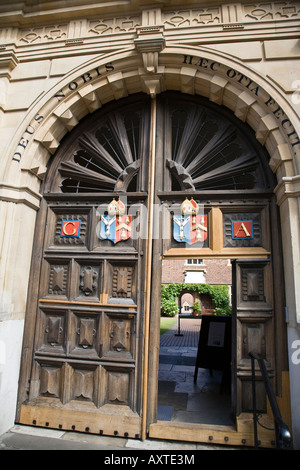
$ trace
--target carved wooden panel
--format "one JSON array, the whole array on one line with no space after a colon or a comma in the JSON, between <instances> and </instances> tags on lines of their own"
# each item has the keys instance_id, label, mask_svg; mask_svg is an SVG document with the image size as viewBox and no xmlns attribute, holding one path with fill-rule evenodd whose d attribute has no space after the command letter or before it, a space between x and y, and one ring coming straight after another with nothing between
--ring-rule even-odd
<instances>
[{"instance_id":1,"label":"carved wooden panel","mask_svg":"<svg viewBox=\"0 0 300 470\"><path fill-rule=\"evenodd\" d=\"M124 404L128 404L129 400L129 391L130 373L126 371L127 372L118 372L108 371L108 389L107 396L108 402L113 403Z\"/></svg>"},{"instance_id":2,"label":"carved wooden panel","mask_svg":"<svg viewBox=\"0 0 300 470\"><path fill-rule=\"evenodd\" d=\"M118 405L127 405L132 407L132 387L133 369L124 367L117 367L103 366L104 376L104 404L106 403Z\"/></svg>"},{"instance_id":3,"label":"carved wooden panel","mask_svg":"<svg viewBox=\"0 0 300 470\"><path fill-rule=\"evenodd\" d=\"M272 300L272 285L271 278L272 267L269 260L239 260L233 263L234 268L233 273L233 283L236 283L236 292L234 296L234 303L236 310L236 339L237 343L236 356L237 389L238 393L237 413L244 412L251 410L252 406L252 377L250 352L257 352L264 360L271 379L274 375L275 366L274 349L274 324ZM265 405L266 401L264 388L259 378L257 385L257 401L259 410L265 410Z\"/></svg>"},{"instance_id":4,"label":"carved wooden panel","mask_svg":"<svg viewBox=\"0 0 300 470\"><path fill-rule=\"evenodd\" d=\"M58 366L46 364L40 364L40 396L49 396L55 398L60 398L61 394L61 375L62 367Z\"/></svg>"},{"instance_id":5,"label":"carved wooden panel","mask_svg":"<svg viewBox=\"0 0 300 470\"><path fill-rule=\"evenodd\" d=\"M93 300L97 299L99 300L101 288L100 282L101 272L101 265L99 262L97 265L93 264L81 264L80 262L79 269L79 277L76 295L76 297L83 298L86 300Z\"/></svg>"},{"instance_id":6,"label":"carved wooden panel","mask_svg":"<svg viewBox=\"0 0 300 470\"><path fill-rule=\"evenodd\" d=\"M243 301L265 301L264 292L264 273L262 268L247 268L242 270L242 297Z\"/></svg>"},{"instance_id":7,"label":"carved wooden panel","mask_svg":"<svg viewBox=\"0 0 300 470\"><path fill-rule=\"evenodd\" d=\"M237 213L223 213L223 227L224 247L239 247L262 246L261 219L260 213L248 212L241 212ZM252 233L249 228L247 231L247 223L251 221L252 227ZM233 225L236 220L238 223L237 225ZM237 236L240 234L242 236Z\"/></svg>"},{"instance_id":8,"label":"carved wooden panel","mask_svg":"<svg viewBox=\"0 0 300 470\"><path fill-rule=\"evenodd\" d=\"M47 323L46 328L45 330L47 343L51 345L60 345L63 343L64 321L64 316L55 316L49 315L47 319Z\"/></svg>"},{"instance_id":9,"label":"carved wooden panel","mask_svg":"<svg viewBox=\"0 0 300 470\"><path fill-rule=\"evenodd\" d=\"M237 127L235 121L224 118L218 107L202 105L201 100L196 104L194 99L179 95L174 93L174 102L170 98L171 94L163 94L159 100L159 104L164 102L165 128L164 142L166 159L166 165L172 176L172 191L178 191L231 190L265 188L266 183L261 176L263 170L259 156L259 150L247 140L243 130Z\"/></svg>"},{"instance_id":10,"label":"carved wooden panel","mask_svg":"<svg viewBox=\"0 0 300 470\"><path fill-rule=\"evenodd\" d=\"M76 313L72 312L69 333L70 354L83 357L92 356L99 357L101 346L101 342L99 339L100 330L99 332L100 316L87 313Z\"/></svg>"},{"instance_id":11,"label":"carved wooden panel","mask_svg":"<svg viewBox=\"0 0 300 470\"><path fill-rule=\"evenodd\" d=\"M65 312L61 311L51 311L44 310L46 311L40 311L40 316L38 326L38 331L40 331L37 348L39 352L48 352L52 354L62 354L65 350L66 328L67 321Z\"/></svg>"},{"instance_id":12,"label":"carved wooden panel","mask_svg":"<svg viewBox=\"0 0 300 470\"><path fill-rule=\"evenodd\" d=\"M124 314L122 315L106 313L104 318L103 325L104 336L103 343L103 357L113 359L119 361L125 361L132 360L134 356L133 346L135 337L135 316L132 314Z\"/></svg>"},{"instance_id":13,"label":"carved wooden panel","mask_svg":"<svg viewBox=\"0 0 300 470\"><path fill-rule=\"evenodd\" d=\"M127 262L120 263L112 261L112 262L107 263L106 268L104 273L105 279L105 283L107 287L108 295L110 304L135 304L137 292L136 291L136 263L125 263Z\"/></svg>"},{"instance_id":14,"label":"carved wooden panel","mask_svg":"<svg viewBox=\"0 0 300 470\"><path fill-rule=\"evenodd\" d=\"M247 380L241 380L241 400L242 408L244 412L252 412L253 408L252 391L252 385L251 381ZM266 412L266 396L264 384L261 379L257 379L255 384L256 390L256 407L258 412Z\"/></svg>"},{"instance_id":15,"label":"carved wooden panel","mask_svg":"<svg viewBox=\"0 0 300 470\"><path fill-rule=\"evenodd\" d=\"M48 294L55 295L62 295L67 296L68 278L68 265L64 264L51 264L50 267L49 281Z\"/></svg>"},{"instance_id":16,"label":"carved wooden panel","mask_svg":"<svg viewBox=\"0 0 300 470\"><path fill-rule=\"evenodd\" d=\"M242 350L240 364L243 359L249 360L249 352L255 351L261 355L265 360L266 356L266 323L255 323L241 322L241 332Z\"/></svg>"},{"instance_id":17,"label":"carved wooden panel","mask_svg":"<svg viewBox=\"0 0 300 470\"><path fill-rule=\"evenodd\" d=\"M81 213L66 213L61 214L57 214L55 230L54 241L54 245L65 246L80 246L85 245L87 240L88 220L88 215Z\"/></svg>"},{"instance_id":18,"label":"carved wooden panel","mask_svg":"<svg viewBox=\"0 0 300 470\"><path fill-rule=\"evenodd\" d=\"M113 278L112 297L127 298L131 298L132 294L132 283L133 267L126 267L122 266L118 267L116 266L113 270Z\"/></svg>"},{"instance_id":19,"label":"carved wooden panel","mask_svg":"<svg viewBox=\"0 0 300 470\"><path fill-rule=\"evenodd\" d=\"M97 287L98 276L98 272L90 266L86 266L81 268L80 277L80 291L86 296L92 296L95 294Z\"/></svg>"},{"instance_id":20,"label":"carved wooden panel","mask_svg":"<svg viewBox=\"0 0 300 470\"><path fill-rule=\"evenodd\" d=\"M72 376L71 385L72 395L72 399L80 401L88 401L93 402L97 407L98 387L98 367L86 367L77 365L72 368Z\"/></svg>"}]
</instances>

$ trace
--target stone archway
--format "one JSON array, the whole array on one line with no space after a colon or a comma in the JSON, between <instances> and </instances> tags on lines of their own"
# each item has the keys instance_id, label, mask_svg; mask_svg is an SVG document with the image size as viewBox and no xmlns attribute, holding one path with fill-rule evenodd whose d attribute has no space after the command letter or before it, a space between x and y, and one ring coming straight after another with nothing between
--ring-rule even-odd
<instances>
[{"instance_id":1,"label":"stone archway","mask_svg":"<svg viewBox=\"0 0 300 470\"><path fill-rule=\"evenodd\" d=\"M220 54L213 53L203 48L186 48L170 47L163 50L159 56L153 72L149 73L145 68L145 58L134 49L118 54L109 55L104 58L88 62L85 66L73 71L43 97L35 107L31 109L13 140L9 153L5 177L6 182L17 181L21 185L27 172L36 176L38 185L30 181L30 190L38 192L39 181L43 179L50 156L54 154L65 134L74 128L84 116L95 111L108 102L119 99L138 92L144 92L153 96L165 90L176 90L186 93L204 96L213 102L231 109L239 119L249 124L255 132L257 140L266 147L271 157L270 164L273 171L278 173L278 178L295 175L293 161L300 145L296 127L298 123L294 112L285 99L280 96L277 90L256 73L242 65Z\"/></svg>"}]
</instances>

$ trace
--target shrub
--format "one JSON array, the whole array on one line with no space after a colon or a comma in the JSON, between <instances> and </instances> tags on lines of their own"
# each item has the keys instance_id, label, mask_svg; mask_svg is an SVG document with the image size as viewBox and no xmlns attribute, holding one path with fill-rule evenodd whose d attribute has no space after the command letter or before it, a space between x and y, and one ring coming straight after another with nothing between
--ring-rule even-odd
<instances>
[{"instance_id":1,"label":"shrub","mask_svg":"<svg viewBox=\"0 0 300 470\"><path fill-rule=\"evenodd\" d=\"M178 312L178 306L176 301L171 299L167 300L168 299L162 299L161 304L161 315L163 316L170 317L174 317Z\"/></svg>"},{"instance_id":2,"label":"shrub","mask_svg":"<svg viewBox=\"0 0 300 470\"><path fill-rule=\"evenodd\" d=\"M231 315L231 310L229 297L228 293L228 289L227 285L217 285L201 284L171 283L167 285L162 285L161 297L162 309L162 316L164 310L163 306L164 302L169 301L173 301L176 305L176 314L178 310L176 300L183 290L192 292L196 292L199 294L209 294L211 297L215 305L215 314L218 315ZM172 311L172 307L168 310Z\"/></svg>"},{"instance_id":3,"label":"shrub","mask_svg":"<svg viewBox=\"0 0 300 470\"><path fill-rule=\"evenodd\" d=\"M200 300L196 300L193 305L192 308L193 312L196 313L201 313L201 305L199 301Z\"/></svg>"},{"instance_id":4,"label":"shrub","mask_svg":"<svg viewBox=\"0 0 300 470\"><path fill-rule=\"evenodd\" d=\"M217 316L225 316L232 315L232 308L229 306L227 306L223 308L217 308L214 310L214 314Z\"/></svg>"}]
</instances>

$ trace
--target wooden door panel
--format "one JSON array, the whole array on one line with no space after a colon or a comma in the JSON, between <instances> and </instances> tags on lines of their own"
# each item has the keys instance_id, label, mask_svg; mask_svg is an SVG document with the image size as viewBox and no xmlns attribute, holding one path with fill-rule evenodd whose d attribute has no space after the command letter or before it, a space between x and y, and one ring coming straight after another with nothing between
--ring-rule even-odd
<instances>
[{"instance_id":1,"label":"wooden door panel","mask_svg":"<svg viewBox=\"0 0 300 470\"><path fill-rule=\"evenodd\" d=\"M233 263L235 288L236 334L237 349L236 358L237 394L237 414L252 410L252 393L251 360L249 356L249 352L257 352L265 359L268 372L273 380L275 372L274 337L274 316L272 288L272 270L271 261L267 259L263 260L254 260L237 260ZM257 390L257 398L258 408L262 411L266 411L266 396L262 380L258 373Z\"/></svg>"},{"instance_id":2,"label":"wooden door panel","mask_svg":"<svg viewBox=\"0 0 300 470\"><path fill-rule=\"evenodd\" d=\"M86 408L89 409L88 403L92 403L98 408L102 407L107 404L125 405L134 411L136 409L134 393L135 377L135 369L134 364L130 365L109 362L109 363L97 364L86 361L86 363L68 362L46 358L44 359L40 358L35 360L32 375L29 398L29 405L48 406L51 398L51 406L60 407L67 404L76 410L80 403L80 409Z\"/></svg>"},{"instance_id":3,"label":"wooden door panel","mask_svg":"<svg viewBox=\"0 0 300 470\"><path fill-rule=\"evenodd\" d=\"M28 321L35 330L34 341L31 337L32 329L27 335L30 340L30 347L24 351L24 367L19 418L21 423L110 434L141 435L141 396L142 380L143 314L145 271L145 240L136 236L133 229L142 208L147 202L149 144L149 101L144 97L130 97L124 107L118 103L109 104L110 114L101 110L80 124L57 151L44 182L44 196L37 226L43 237L37 236L37 249L40 258L33 263L37 283L29 294L28 309ZM101 224L115 223L113 237L103 236Z\"/></svg>"},{"instance_id":4,"label":"wooden door panel","mask_svg":"<svg viewBox=\"0 0 300 470\"><path fill-rule=\"evenodd\" d=\"M136 337L135 333L136 323L136 318L134 314L129 313L119 314L121 313L106 312L103 316L103 359L124 362L130 361L131 363L135 358L135 342Z\"/></svg>"},{"instance_id":5,"label":"wooden door panel","mask_svg":"<svg viewBox=\"0 0 300 470\"><path fill-rule=\"evenodd\" d=\"M134 388L134 368L117 365L104 365L102 368L102 379L103 401L103 405L107 404L114 405L112 404L121 405L127 405L130 409L134 410L134 400L133 396Z\"/></svg>"},{"instance_id":6,"label":"wooden door panel","mask_svg":"<svg viewBox=\"0 0 300 470\"><path fill-rule=\"evenodd\" d=\"M40 414L47 416L53 427L62 426L61 421L66 422L69 430L75 421L68 414L67 409L79 413L79 423L86 412L99 414L99 424L103 418L103 433L111 433L108 416L114 421L116 414L113 407L122 407L118 411L119 417L132 411L133 415L125 426L126 420L120 420L126 430L131 427L135 436L140 434L141 418L137 412L141 405L137 391L141 386L141 372L137 368L137 352L140 345L136 331L141 323L139 318L140 291L138 285L142 278L138 280L137 275L144 258L138 261L137 253L132 244L116 247L109 241L101 248L91 242L96 224L96 206L80 207L84 202L73 207L66 208L64 202L57 201L56 206L51 202L48 210L47 225L48 229L44 241L44 256L42 261L33 360L27 404L21 406L21 422L29 425L28 416L33 416L29 410L36 408L33 421L37 422ZM56 408L61 409L62 419L52 420ZM63 223L69 224L63 233ZM114 431L123 427L114 426ZM143 248L140 242L139 249Z\"/></svg>"},{"instance_id":7,"label":"wooden door panel","mask_svg":"<svg viewBox=\"0 0 300 470\"><path fill-rule=\"evenodd\" d=\"M38 319L37 327L38 329L36 348L36 354L65 355L67 346L67 313L64 309L63 311L40 309Z\"/></svg>"},{"instance_id":8,"label":"wooden door panel","mask_svg":"<svg viewBox=\"0 0 300 470\"><path fill-rule=\"evenodd\" d=\"M101 314L99 313L75 312L73 310L70 314L70 325L68 339L69 350L68 355L82 359L90 358L97 359L101 356L102 351L101 330Z\"/></svg>"},{"instance_id":9,"label":"wooden door panel","mask_svg":"<svg viewBox=\"0 0 300 470\"><path fill-rule=\"evenodd\" d=\"M47 242L47 246L57 249L60 247L65 249L77 247L81 248L87 246L89 234L89 229L91 225L91 217L90 210L83 209L80 211L75 209L72 210L64 208L56 209L53 208L48 216L49 223L51 224L48 226L54 228L48 232L49 236Z\"/></svg>"},{"instance_id":10,"label":"wooden door panel","mask_svg":"<svg viewBox=\"0 0 300 470\"><path fill-rule=\"evenodd\" d=\"M101 263L93 263L85 261L81 262L77 262L79 274L79 281L77 285L76 294L76 301L85 300L85 301L89 299L94 300L100 300L101 284L101 273L102 275Z\"/></svg>"}]
</instances>

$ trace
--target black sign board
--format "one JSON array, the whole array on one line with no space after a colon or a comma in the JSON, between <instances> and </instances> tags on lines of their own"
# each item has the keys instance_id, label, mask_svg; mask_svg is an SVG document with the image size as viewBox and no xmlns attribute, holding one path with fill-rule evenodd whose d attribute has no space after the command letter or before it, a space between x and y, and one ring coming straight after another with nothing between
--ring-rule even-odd
<instances>
[{"instance_id":1,"label":"black sign board","mask_svg":"<svg viewBox=\"0 0 300 470\"><path fill-rule=\"evenodd\" d=\"M224 372L230 368L231 358L231 316L226 316L202 315L202 320L198 345L197 357L194 378L194 383L196 383L197 378L198 368L203 368L211 370L221 370Z\"/></svg>"}]
</instances>

